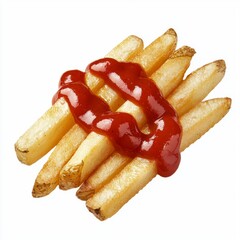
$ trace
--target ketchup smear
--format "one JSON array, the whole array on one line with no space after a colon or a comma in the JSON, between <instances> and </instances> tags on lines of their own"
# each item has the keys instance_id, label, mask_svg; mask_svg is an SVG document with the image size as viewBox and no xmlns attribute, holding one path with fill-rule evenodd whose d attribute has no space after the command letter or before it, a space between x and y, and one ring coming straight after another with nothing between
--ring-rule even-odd
<instances>
[{"instance_id":1,"label":"ketchup smear","mask_svg":"<svg viewBox=\"0 0 240 240\"><path fill-rule=\"evenodd\" d=\"M114 145L116 150L122 154L132 157L138 156L156 161L159 175L165 177L172 175L178 168L180 161L180 150L179 152L182 130L176 113L173 108L162 95L158 88L152 80L148 78L145 72L140 65L133 63L119 62L110 58L103 58L92 63L85 69L94 75L101 78L114 90L123 98L132 102L142 108L147 118L147 122L150 130L150 134L144 134L139 128L136 121L133 116L127 113L119 112L112 112L106 102L92 93L85 82L85 73L78 70L71 70L64 73L61 78L59 84L59 89L52 99L54 104L59 98L64 97L68 103L77 124L83 128L88 132L93 131L106 136L111 140Z\"/></svg>"}]
</instances>

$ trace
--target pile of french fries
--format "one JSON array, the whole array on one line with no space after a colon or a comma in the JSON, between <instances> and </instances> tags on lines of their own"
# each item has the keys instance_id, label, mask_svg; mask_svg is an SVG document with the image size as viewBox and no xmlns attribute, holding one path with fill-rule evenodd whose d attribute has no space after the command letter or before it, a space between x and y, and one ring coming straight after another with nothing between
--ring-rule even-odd
<instances>
[{"instance_id":1,"label":"pile of french fries","mask_svg":"<svg viewBox=\"0 0 240 240\"><path fill-rule=\"evenodd\" d=\"M51 150L51 154L39 173L35 181L32 192L33 197L42 197L51 193L58 185L60 189L65 190L78 187L76 195L79 199L86 200L86 206L99 220L104 220L112 216L126 203L153 179L157 174L157 169L155 161L150 160L139 157L132 159L115 151L114 146L108 138L95 132L86 133L80 126L76 124L66 101L62 97L55 103L16 141L15 148L18 159L24 164L31 165L44 156ZM210 91L221 81L225 73L226 66L223 60L214 61L197 69L185 77L186 72L195 53L193 48L186 46L177 48L177 34L173 29L169 29L144 49L142 39L130 35L105 56L121 61L128 61L140 64L145 70L147 74L156 84L164 96L175 109L179 116L182 130L181 152L199 138L224 117L230 108L231 98L220 98L205 100ZM109 105L112 111L126 112L134 116L140 129L144 132L148 131L147 121L142 109L131 102L123 100L118 94L105 84L103 80L94 76L90 72L86 72L86 82L89 88L98 96L105 100Z\"/></svg>"}]
</instances>

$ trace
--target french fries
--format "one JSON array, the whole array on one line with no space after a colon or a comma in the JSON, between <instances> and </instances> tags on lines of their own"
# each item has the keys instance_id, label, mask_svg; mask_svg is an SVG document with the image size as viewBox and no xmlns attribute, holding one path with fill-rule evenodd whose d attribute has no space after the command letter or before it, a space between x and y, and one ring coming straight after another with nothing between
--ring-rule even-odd
<instances>
[{"instance_id":1,"label":"french fries","mask_svg":"<svg viewBox=\"0 0 240 240\"><path fill-rule=\"evenodd\" d=\"M157 171L156 162L138 157L133 160L118 174L107 184L91 197L86 202L87 207L95 216L101 220L104 220L112 216L127 202L134 196L157 175ZM181 145L181 151L197 140L201 136L217 123L228 111L232 101L228 98L221 98L219 99L213 99L201 103L180 118L180 120L183 130L183 135Z\"/></svg>"},{"instance_id":2,"label":"french fries","mask_svg":"<svg viewBox=\"0 0 240 240\"><path fill-rule=\"evenodd\" d=\"M79 199L86 200L86 206L98 219L103 220L109 218L119 211L122 207L157 175L157 165L155 161L143 158L138 156L133 159L116 152L113 144L108 137L92 132L88 133L75 122L67 102L61 98L19 138L15 145L17 157L23 163L31 165L54 148L52 152L36 178L32 192L33 197L43 197L52 192L57 186L64 190L79 187L76 194ZM135 36L129 36L105 56L121 61L127 61L140 64L148 75L155 83L165 97L178 114L182 130L182 136L180 151L182 151L192 144L225 116L230 108L231 104L231 98L219 98L203 101L210 92L223 79L226 69L225 62L221 60L214 61L197 69L185 77L186 72L195 53L194 49L184 46L176 50L177 42L177 36L174 29L170 29L143 49L143 40ZM88 68L85 75L86 84L93 92L107 103L112 111L129 113L133 116L142 132L148 132L147 119L142 108L129 101L122 98L101 79L90 73Z\"/></svg>"},{"instance_id":3,"label":"french fries","mask_svg":"<svg viewBox=\"0 0 240 240\"><path fill-rule=\"evenodd\" d=\"M59 182L59 173L63 167L69 160L73 155L79 146L86 136L84 131L80 132L85 136L80 136L80 133L76 133L71 128L70 133L65 135L56 147L51 155L49 159L40 172L37 177L31 194L35 197L39 197L44 196L48 194L55 189ZM149 51L158 50L159 54L157 58L158 64L162 64L171 53L174 49L176 45L176 34L173 29L169 29L168 31L158 38L141 53L139 49L136 59L133 57L137 54L131 56L134 62L141 61L152 68L157 65L155 59L149 57ZM97 92L98 96L104 99L110 106L112 110L116 110L124 101L112 89L105 85ZM195 53L194 50L188 47L184 47L179 50L175 52L174 56L171 57L176 59L176 57L182 54L186 54L185 64L189 66L188 59ZM111 53L106 56L113 57L124 60L124 59L117 56L118 51L114 50L116 51L112 51L114 54ZM179 78L172 77L172 81L174 81L171 86L175 86L179 83L175 80ZM71 186L64 186L60 181L60 188L65 189L71 188ZM157 70L155 73L155 78L159 78L160 74ZM184 74L184 72L180 71L175 72L179 75ZM90 83L92 87L96 90L97 87ZM72 128L78 128L76 125ZM68 144L73 142L75 144ZM163 50L160 49L164 46ZM121 56L121 52L118 54ZM150 67L148 71L151 71ZM129 57L129 53L127 56Z\"/></svg>"},{"instance_id":4,"label":"french fries","mask_svg":"<svg viewBox=\"0 0 240 240\"><path fill-rule=\"evenodd\" d=\"M53 191L57 187L59 183L59 173L63 167L72 156L80 144L85 138L88 134L76 124L63 136L63 137L56 146L54 150L51 154L49 158L39 173L35 181L32 192L33 197L42 197L47 195Z\"/></svg>"},{"instance_id":5,"label":"french fries","mask_svg":"<svg viewBox=\"0 0 240 240\"><path fill-rule=\"evenodd\" d=\"M226 67L224 60L218 60L203 66L188 75L186 79L173 91L167 99L175 109L180 117L194 106L203 100L214 87L220 82L224 75ZM77 196L81 199L85 200L98 189L102 187L115 173L119 172L121 167L123 167L127 164L127 160L125 156L121 162L121 157L117 157L118 161L114 161L116 157L112 156L112 160L107 160L99 169L95 171L93 175L86 180L77 192ZM107 173L108 169L112 170ZM101 175L101 177L98 176Z\"/></svg>"},{"instance_id":6,"label":"french fries","mask_svg":"<svg viewBox=\"0 0 240 240\"><path fill-rule=\"evenodd\" d=\"M155 82L159 88L162 92L163 96L167 97L182 81L185 73L189 67L191 59L195 53L195 50L187 46L183 46L175 51L173 53L165 63L156 71L150 76ZM82 199L86 199L86 197L90 195L105 184L111 176L117 172L123 167L125 166L130 158L121 155L116 152L111 157L102 164L100 166L94 173L91 177L90 177L83 183L78 191L77 196Z\"/></svg>"},{"instance_id":7,"label":"french fries","mask_svg":"<svg viewBox=\"0 0 240 240\"><path fill-rule=\"evenodd\" d=\"M62 189L67 189L77 187L86 180L89 175L108 157L113 153L114 149L113 145L109 139L92 131L80 146L69 162L64 167L60 174L60 182L59 184ZM191 108L206 97L208 94L224 76L225 63L221 60L219 60L203 66L192 73L183 81L169 97L168 100L178 113L180 115ZM146 123L146 119L142 110L142 109L136 106L132 102L128 101L117 110L120 112L127 112L134 116L140 128ZM195 92L194 98L191 96ZM201 87L202 91L198 91Z\"/></svg>"},{"instance_id":8,"label":"french fries","mask_svg":"<svg viewBox=\"0 0 240 240\"><path fill-rule=\"evenodd\" d=\"M15 149L18 159L23 163L28 165L32 164L42 157L54 147L61 138L71 127L74 123L74 120L70 112L67 102L62 98L57 101L48 111L43 114L43 116L36 121L18 140L15 145Z\"/></svg>"},{"instance_id":9,"label":"french fries","mask_svg":"<svg viewBox=\"0 0 240 240\"><path fill-rule=\"evenodd\" d=\"M75 152L81 143L87 135L85 131L76 124L64 135L64 134L61 135L62 139L58 139L58 143L56 147L51 154L47 162L46 162L36 178L32 192L33 197L40 197L48 195L51 192L58 186L59 182L59 174L64 165L66 164ZM130 60L140 53L143 48L143 44L142 40L135 36L129 36L118 45L110 52L106 56L119 60L123 61ZM103 80L92 75L88 74L86 80L87 83L91 90L104 99L110 105L111 109L116 109L123 100L116 97L116 93L104 84ZM45 136L49 136L51 139L51 133L45 133ZM70 112L67 106L69 116L72 116ZM109 95L106 93L112 93ZM109 96L107 98L103 96ZM51 117L49 114L49 118Z\"/></svg>"},{"instance_id":10,"label":"french fries","mask_svg":"<svg viewBox=\"0 0 240 240\"><path fill-rule=\"evenodd\" d=\"M183 151L203 135L226 115L230 108L231 104L231 98L217 98L215 99L211 99L201 103L191 110L183 115L180 119L182 125L183 135L184 137L181 143L180 151Z\"/></svg>"},{"instance_id":11,"label":"french fries","mask_svg":"<svg viewBox=\"0 0 240 240\"><path fill-rule=\"evenodd\" d=\"M169 97L168 101L172 104L180 116L185 113L199 102L199 100L203 100L217 84L221 81L224 76L226 68L225 62L222 60L217 60L198 69L190 74L184 82L177 88L174 91ZM185 101L187 95L188 99L189 97L189 101ZM201 87L202 91L199 90ZM194 79L194 81L191 80Z\"/></svg>"},{"instance_id":12,"label":"french fries","mask_svg":"<svg viewBox=\"0 0 240 240\"><path fill-rule=\"evenodd\" d=\"M60 140L65 134L74 124L74 120L71 113L67 103L64 99L60 99L47 111L19 138L15 145L15 149L18 159L23 163L29 165L33 164L51 150ZM116 59L120 61L125 61L134 57L141 51L143 47L143 43L141 39L135 36L129 36L118 45L111 51L105 57L111 57ZM103 80L88 74L86 78L86 81L90 89L95 92L101 88L104 84Z\"/></svg>"},{"instance_id":13,"label":"french fries","mask_svg":"<svg viewBox=\"0 0 240 240\"><path fill-rule=\"evenodd\" d=\"M98 134L92 131L81 144L70 160L68 162L63 168L60 173L59 184L59 188L66 190L72 188L78 187L92 172L95 168L101 164L114 150L113 144L111 142L107 137ZM176 33L171 29L165 33L154 41L147 47L145 48L143 52L136 57L136 58L132 61L144 66L147 74L151 74L156 68L161 66L173 52L176 46L177 38ZM128 100L116 111L122 112L126 112L132 114L135 118L139 124L146 121L145 116L141 109Z\"/></svg>"}]
</instances>

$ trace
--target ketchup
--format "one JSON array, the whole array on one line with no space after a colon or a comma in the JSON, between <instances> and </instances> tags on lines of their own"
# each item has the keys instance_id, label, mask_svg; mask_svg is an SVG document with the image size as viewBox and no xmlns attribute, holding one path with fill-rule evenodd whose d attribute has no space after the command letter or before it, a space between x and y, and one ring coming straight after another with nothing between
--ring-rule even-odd
<instances>
[{"instance_id":1,"label":"ketchup","mask_svg":"<svg viewBox=\"0 0 240 240\"><path fill-rule=\"evenodd\" d=\"M83 128L88 132L93 131L106 136L111 140L114 145L116 150L122 154L132 157L140 156L157 162L158 175L165 177L171 176L178 168L180 161L180 144L182 132L178 117L174 109L162 95L158 88L152 80L148 78L145 72L141 66L135 63L119 62L110 58L103 58L89 64L86 70L91 72L91 74L101 78L114 90L123 98L132 102L142 108L146 116L150 131L150 134L145 134L139 129L136 121L133 116L127 113L119 112L112 112L106 102L92 93L85 82L85 73L78 70L71 70L64 73L61 78L59 84L59 89L53 98L53 103L63 96L68 103L77 124Z\"/></svg>"}]
</instances>

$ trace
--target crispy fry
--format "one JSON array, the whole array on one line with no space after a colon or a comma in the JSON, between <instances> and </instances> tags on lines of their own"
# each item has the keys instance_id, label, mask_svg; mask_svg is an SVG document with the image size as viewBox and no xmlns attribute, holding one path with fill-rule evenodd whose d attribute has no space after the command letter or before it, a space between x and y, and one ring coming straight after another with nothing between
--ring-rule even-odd
<instances>
[{"instance_id":1,"label":"crispy fry","mask_svg":"<svg viewBox=\"0 0 240 240\"><path fill-rule=\"evenodd\" d=\"M111 155L114 149L113 145L107 137L103 136L99 136L99 134L92 132L88 136L78 149L69 162L65 166L61 172L60 177L60 182L59 184L62 189L66 189L80 186L87 178L105 159ZM171 104L181 116L186 111L190 110L192 107L204 99L208 94L217 84L223 78L225 70L225 65L223 60L218 60L203 66L187 76L186 80L181 83L175 92L173 92L168 99ZM134 116L141 129L146 122L145 116L141 108L138 107L129 101L127 101L117 110L121 112L126 112ZM175 96L185 96L181 98L181 104L179 104L179 98ZM197 96L192 97L192 93L196 93ZM191 86L191 88L186 86L187 85Z\"/></svg>"},{"instance_id":2,"label":"crispy fry","mask_svg":"<svg viewBox=\"0 0 240 240\"><path fill-rule=\"evenodd\" d=\"M74 120L70 112L67 102L62 98L61 98L30 127L18 140L15 145L15 149L18 159L23 163L28 165L32 164L42 157L49 151L53 148L65 133L71 128L74 123Z\"/></svg>"},{"instance_id":3,"label":"crispy fry","mask_svg":"<svg viewBox=\"0 0 240 240\"><path fill-rule=\"evenodd\" d=\"M101 220L104 220L112 216L127 202L134 196L155 177L157 173L157 169L155 161L151 161L138 157L137 157L126 166L119 174L89 199L86 202L87 207L95 216ZM183 136L181 144L181 150L183 150L198 139L225 116L229 109L232 101L228 98L220 98L206 101L197 105L197 106L181 117L180 121L183 128Z\"/></svg>"},{"instance_id":4,"label":"crispy fry","mask_svg":"<svg viewBox=\"0 0 240 240\"><path fill-rule=\"evenodd\" d=\"M212 127L217 123L226 115L229 110L231 106L231 98L216 98L209 100L205 101L199 104L193 109L183 115L180 119L180 121L183 127L182 129L184 138L181 143L180 151L183 151L203 135Z\"/></svg>"},{"instance_id":5,"label":"crispy fry","mask_svg":"<svg viewBox=\"0 0 240 240\"><path fill-rule=\"evenodd\" d=\"M166 98L172 90L181 82L193 56L195 53L194 49L186 46L182 46L184 47L177 49L165 63L156 71L151 75L151 78L154 79L158 86L161 91ZM127 164L130 158L121 155L115 152L111 157L101 164L99 168L82 184L77 193L77 196L81 199L85 200L92 195L95 191L101 187Z\"/></svg>"},{"instance_id":6,"label":"crispy fry","mask_svg":"<svg viewBox=\"0 0 240 240\"><path fill-rule=\"evenodd\" d=\"M96 167L114 151L114 147L110 140L106 137L98 134L94 132L91 132L79 147L73 156L67 164L63 168L60 173L59 187L62 189L67 189L77 187L83 182ZM137 60L133 60L133 61L145 66L149 73L150 72L165 61L171 55L174 50L176 46L176 33L171 29L164 34L147 47L141 54L137 56ZM141 109L133 104L129 101L126 101L117 111L122 111L130 113L134 116L139 123L146 121L143 113Z\"/></svg>"},{"instance_id":7,"label":"crispy fry","mask_svg":"<svg viewBox=\"0 0 240 240\"><path fill-rule=\"evenodd\" d=\"M59 174L62 168L66 162L66 160L70 159L80 144L85 138L88 134L76 124L64 135L64 136L56 146L53 153L50 156L47 162L46 162L36 178L32 192L33 197L42 197L47 195L53 191L57 187L59 180Z\"/></svg>"},{"instance_id":8,"label":"crispy fry","mask_svg":"<svg viewBox=\"0 0 240 240\"><path fill-rule=\"evenodd\" d=\"M172 104L179 115L183 115L185 113L194 106L200 101L204 99L207 95L219 82L223 78L225 73L226 67L224 60L218 60L208 64L207 64L202 67L191 73L181 85L173 91L173 93L169 96L168 101ZM185 101L186 97L188 97L188 101ZM199 91L200 87L203 90ZM196 79L193 82L192 79Z\"/></svg>"},{"instance_id":9,"label":"crispy fry","mask_svg":"<svg viewBox=\"0 0 240 240\"><path fill-rule=\"evenodd\" d=\"M58 101L35 122L18 140L15 145L15 149L18 159L23 163L30 165L37 161L53 148L73 125L74 121L70 111L67 104L64 99ZM109 53L108 52L107 57L113 57L121 61L130 59L134 57L143 48L143 44L142 40L135 36L129 36L118 45ZM86 81L90 89L95 93L104 84L103 80L92 76L88 74L86 77Z\"/></svg>"},{"instance_id":10,"label":"crispy fry","mask_svg":"<svg viewBox=\"0 0 240 240\"><path fill-rule=\"evenodd\" d=\"M150 75L158 69L167 59L171 53L175 50L177 42L177 37L176 32L172 29L168 29L163 35L158 38L148 46L144 49L144 54L139 55L134 58L133 62L138 63L142 66L147 74Z\"/></svg>"},{"instance_id":11,"label":"crispy fry","mask_svg":"<svg viewBox=\"0 0 240 240\"><path fill-rule=\"evenodd\" d=\"M155 79L155 81L158 87L161 91L163 95L163 96L167 97L180 83L184 76L184 75L190 64L190 62L195 53L196 53L194 49L187 46L184 46L174 51L173 53L165 63L157 70L151 75L151 79Z\"/></svg>"},{"instance_id":12,"label":"crispy fry","mask_svg":"<svg viewBox=\"0 0 240 240\"><path fill-rule=\"evenodd\" d=\"M33 187L32 194L35 197L41 197L47 195L55 189L58 184L59 180L58 180L60 171L72 156L87 135L85 131L75 124L63 137L59 142L47 161L39 173L36 179ZM109 54L108 52L107 57L111 57L116 59L120 61L125 61L130 60L135 57L138 53L142 51L143 47L143 43L141 39L134 36L130 36L117 45ZM102 79L96 79L96 77L87 74L87 81L90 88L96 92L98 96L103 98L109 104L110 108L114 110L118 108L117 99L119 103L123 103L123 99L119 98L116 93L112 90L106 85L103 85L104 83ZM108 93L112 93L106 97Z\"/></svg>"}]
</instances>

